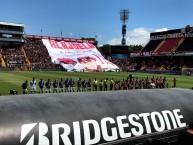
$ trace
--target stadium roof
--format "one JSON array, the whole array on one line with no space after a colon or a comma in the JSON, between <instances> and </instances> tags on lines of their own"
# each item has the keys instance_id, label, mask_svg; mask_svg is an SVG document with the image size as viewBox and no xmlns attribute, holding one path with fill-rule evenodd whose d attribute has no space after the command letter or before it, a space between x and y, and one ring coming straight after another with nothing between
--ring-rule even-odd
<instances>
[{"instance_id":1,"label":"stadium roof","mask_svg":"<svg viewBox=\"0 0 193 145\"><path fill-rule=\"evenodd\" d=\"M17 26L24 27L25 25L21 23L17 23L5 22L0 22L0 25L7 25L11 26L9 25L13 26Z\"/></svg>"}]
</instances>

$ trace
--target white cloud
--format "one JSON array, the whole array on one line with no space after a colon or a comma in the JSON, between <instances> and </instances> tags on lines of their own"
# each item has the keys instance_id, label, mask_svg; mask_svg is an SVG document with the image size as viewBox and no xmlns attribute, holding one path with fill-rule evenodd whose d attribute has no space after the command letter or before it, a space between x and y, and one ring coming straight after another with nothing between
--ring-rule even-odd
<instances>
[{"instance_id":1,"label":"white cloud","mask_svg":"<svg viewBox=\"0 0 193 145\"><path fill-rule=\"evenodd\" d=\"M169 30L166 28L162 28L160 29L156 29L155 32L160 32Z\"/></svg>"},{"instance_id":2,"label":"white cloud","mask_svg":"<svg viewBox=\"0 0 193 145\"><path fill-rule=\"evenodd\" d=\"M150 33L148 29L142 28L136 28L130 31L127 31L127 35L126 42L127 45L140 45L138 44L144 45L148 42L150 37ZM109 41L108 40L108 44L114 45L119 44L121 44L121 41L122 37L118 38L114 38Z\"/></svg>"},{"instance_id":3,"label":"white cloud","mask_svg":"<svg viewBox=\"0 0 193 145\"><path fill-rule=\"evenodd\" d=\"M97 35L96 34L97 38L95 38L99 41L103 39L103 35L101 34Z\"/></svg>"},{"instance_id":4,"label":"white cloud","mask_svg":"<svg viewBox=\"0 0 193 145\"><path fill-rule=\"evenodd\" d=\"M150 34L151 32L149 31L156 32L165 31L169 30L167 28L155 29L150 29L139 27L141 28L136 28L130 31L127 31L127 35L126 42L127 45L143 45L147 44L150 39ZM108 41L108 44L113 45L121 44L122 37L116 37L118 38L114 38Z\"/></svg>"}]
</instances>

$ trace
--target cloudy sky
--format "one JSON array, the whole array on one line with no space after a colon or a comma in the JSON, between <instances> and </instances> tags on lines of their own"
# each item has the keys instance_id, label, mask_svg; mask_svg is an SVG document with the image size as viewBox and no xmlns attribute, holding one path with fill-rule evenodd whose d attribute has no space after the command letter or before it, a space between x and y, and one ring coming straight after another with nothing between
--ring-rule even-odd
<instances>
[{"instance_id":1,"label":"cloudy sky","mask_svg":"<svg viewBox=\"0 0 193 145\"><path fill-rule=\"evenodd\" d=\"M24 23L26 32L28 34L55 36L60 37L62 31L62 37L74 38L89 37L93 37L97 36L100 45L107 44L121 44L121 25L119 13L121 9L130 9L129 21L127 23L127 44L130 45L140 44L144 45L148 42L150 33L152 32L170 29L184 28L188 24L192 26L193 22L192 16L193 12L193 0L123 0L35 0L31 1L23 0L0 0L0 21L7 22Z\"/></svg>"}]
</instances>

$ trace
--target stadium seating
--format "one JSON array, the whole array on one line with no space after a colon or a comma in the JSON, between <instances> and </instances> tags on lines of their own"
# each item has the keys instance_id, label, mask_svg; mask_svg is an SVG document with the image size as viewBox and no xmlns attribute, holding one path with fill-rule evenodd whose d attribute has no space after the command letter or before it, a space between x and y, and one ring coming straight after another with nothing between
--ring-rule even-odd
<instances>
[{"instance_id":1,"label":"stadium seating","mask_svg":"<svg viewBox=\"0 0 193 145\"><path fill-rule=\"evenodd\" d=\"M176 52L189 52L193 51L193 38L189 37L190 38L185 38L181 45L177 48Z\"/></svg>"},{"instance_id":2,"label":"stadium seating","mask_svg":"<svg viewBox=\"0 0 193 145\"><path fill-rule=\"evenodd\" d=\"M58 65L53 64L51 61L51 57L50 57L46 48L43 44L41 40L32 40L27 42L26 42L24 46L23 47L23 51L25 55L25 58L28 64L29 64L33 67L31 68L45 69L49 69L60 68L60 66Z\"/></svg>"},{"instance_id":3,"label":"stadium seating","mask_svg":"<svg viewBox=\"0 0 193 145\"><path fill-rule=\"evenodd\" d=\"M10 68L21 68L21 66L25 64L25 61L24 56L20 48L9 48L5 49L2 49L1 52L1 63L2 67L6 67L6 66Z\"/></svg>"},{"instance_id":4,"label":"stadium seating","mask_svg":"<svg viewBox=\"0 0 193 145\"><path fill-rule=\"evenodd\" d=\"M159 49L154 52L158 53L166 53L171 52L172 49L178 46L178 42L179 42L181 38L176 38L172 39L166 39L164 43L161 45Z\"/></svg>"},{"instance_id":5,"label":"stadium seating","mask_svg":"<svg viewBox=\"0 0 193 145\"><path fill-rule=\"evenodd\" d=\"M163 40L153 40L149 41L149 43L140 51L143 52L149 52L154 50L162 41Z\"/></svg>"}]
</instances>

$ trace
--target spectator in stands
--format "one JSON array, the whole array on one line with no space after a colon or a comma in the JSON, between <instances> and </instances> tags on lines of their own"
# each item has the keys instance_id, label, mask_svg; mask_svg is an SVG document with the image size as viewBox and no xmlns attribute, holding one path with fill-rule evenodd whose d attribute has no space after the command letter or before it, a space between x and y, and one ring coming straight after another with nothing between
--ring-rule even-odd
<instances>
[{"instance_id":1,"label":"spectator in stands","mask_svg":"<svg viewBox=\"0 0 193 145\"><path fill-rule=\"evenodd\" d=\"M27 94L28 92L28 81L26 80L22 85L22 90L23 94Z\"/></svg>"},{"instance_id":2,"label":"spectator in stands","mask_svg":"<svg viewBox=\"0 0 193 145\"><path fill-rule=\"evenodd\" d=\"M60 67L60 65L53 64L51 61L51 59L46 48L42 42L41 40L31 40L31 42L26 42L23 47L26 53L27 59L28 57L30 64L34 67L32 68L54 69L54 68L59 69Z\"/></svg>"},{"instance_id":3,"label":"spectator in stands","mask_svg":"<svg viewBox=\"0 0 193 145\"><path fill-rule=\"evenodd\" d=\"M30 83L31 89L31 93L34 93L35 95L36 91L36 81L34 77L33 78Z\"/></svg>"}]
</instances>

